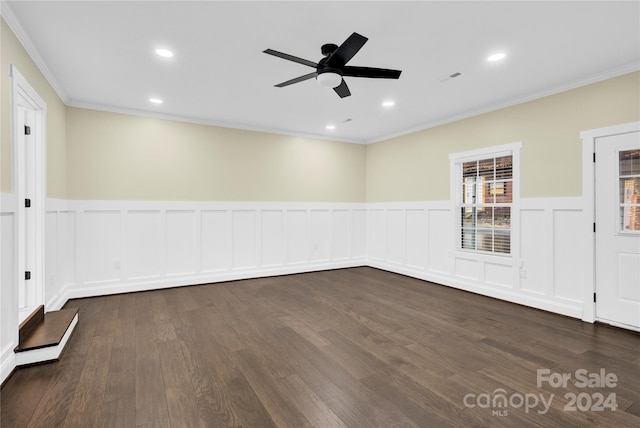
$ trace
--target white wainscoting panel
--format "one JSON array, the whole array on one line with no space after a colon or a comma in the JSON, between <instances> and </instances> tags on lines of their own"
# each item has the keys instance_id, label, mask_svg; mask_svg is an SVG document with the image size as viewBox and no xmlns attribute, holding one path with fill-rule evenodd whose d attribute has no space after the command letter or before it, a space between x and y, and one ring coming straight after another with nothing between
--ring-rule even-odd
<instances>
[{"instance_id":1,"label":"white wainscoting panel","mask_svg":"<svg viewBox=\"0 0 640 428\"><path fill-rule=\"evenodd\" d=\"M16 229L17 208L15 198L13 194L0 193L0 306L0 382L4 381L15 368L15 356L13 351L18 341L18 305L16 266L17 261L15 257L15 253L17 244ZM16 284L13 288L9 284Z\"/></svg>"},{"instance_id":2,"label":"white wainscoting panel","mask_svg":"<svg viewBox=\"0 0 640 428\"><path fill-rule=\"evenodd\" d=\"M166 213L166 271L167 275L190 275L195 274L199 266L199 261L196 253L199 242L196 226L197 225L196 212L193 210L168 210Z\"/></svg>"},{"instance_id":3,"label":"white wainscoting panel","mask_svg":"<svg viewBox=\"0 0 640 428\"><path fill-rule=\"evenodd\" d=\"M45 218L45 310L58 310L65 304L64 293L64 287L75 282L76 268L76 216L75 212L66 211L66 202L52 199L47 202Z\"/></svg>"},{"instance_id":4,"label":"white wainscoting panel","mask_svg":"<svg viewBox=\"0 0 640 428\"><path fill-rule=\"evenodd\" d=\"M74 268L74 260L75 234L73 229L74 219L74 213L62 212L45 212L45 294L44 299L45 307L49 310L59 309L65 302L59 301L64 285L72 282L75 275Z\"/></svg>"},{"instance_id":5,"label":"white wainscoting panel","mask_svg":"<svg viewBox=\"0 0 640 428\"><path fill-rule=\"evenodd\" d=\"M162 256L166 247L161 244L163 241L161 221L164 220L161 216L160 210L128 210L125 215L125 225L124 246L125 262L124 267L127 277L135 280L153 278L161 276L165 272L162 260Z\"/></svg>"},{"instance_id":6,"label":"white wainscoting panel","mask_svg":"<svg viewBox=\"0 0 640 428\"><path fill-rule=\"evenodd\" d=\"M284 217L283 212L278 210L263 210L261 213L261 243L262 265L266 267L277 266L284 264L285 258L285 246L283 221Z\"/></svg>"},{"instance_id":7,"label":"white wainscoting panel","mask_svg":"<svg viewBox=\"0 0 640 428\"><path fill-rule=\"evenodd\" d=\"M540 231L547 230L551 227L551 222L547 215L547 210L541 209L523 209L520 214L521 216L521 230L520 253L522 266L521 290L538 295L550 294L552 291L551 272L547 271L552 265L553 257L553 253L548 251L552 247L553 243L548 240L553 236L547 233L540 233Z\"/></svg>"},{"instance_id":8,"label":"white wainscoting panel","mask_svg":"<svg viewBox=\"0 0 640 428\"><path fill-rule=\"evenodd\" d=\"M77 271L81 271L81 281L86 284L99 283L119 280L121 278L122 252L124 244L122 240L122 212L118 210L85 210L79 212L81 221L78 226L78 238L79 246Z\"/></svg>"},{"instance_id":9,"label":"white wainscoting panel","mask_svg":"<svg viewBox=\"0 0 640 428\"><path fill-rule=\"evenodd\" d=\"M222 210L201 210L201 248L200 246L202 272L207 273L225 270L231 268L231 227L230 212Z\"/></svg>"},{"instance_id":10,"label":"white wainscoting panel","mask_svg":"<svg viewBox=\"0 0 640 428\"><path fill-rule=\"evenodd\" d=\"M454 244L452 240L453 215L448 208L431 208L427 209L427 231L428 253L427 270L432 274L448 276L452 274L452 249ZM450 205L447 201L446 206Z\"/></svg>"},{"instance_id":11,"label":"white wainscoting panel","mask_svg":"<svg viewBox=\"0 0 640 428\"><path fill-rule=\"evenodd\" d=\"M517 280L514 279L514 270L510 262L505 264L492 262L484 262L484 280L488 285L509 288L514 288L517 284Z\"/></svg>"},{"instance_id":12,"label":"white wainscoting panel","mask_svg":"<svg viewBox=\"0 0 640 428\"><path fill-rule=\"evenodd\" d=\"M75 278L76 236L76 213L71 211L60 211L57 213L58 221L57 223L58 229L57 237L63 237L66 239L58 239L56 247L57 249L57 272L53 275L59 287L76 282ZM61 302L60 306L65 302Z\"/></svg>"},{"instance_id":13,"label":"white wainscoting panel","mask_svg":"<svg viewBox=\"0 0 640 428\"><path fill-rule=\"evenodd\" d=\"M91 296L282 274L366 265L366 204L329 203L177 202L110 201L66 201L49 199L47 209L47 299L50 309L57 309L70 298ZM3 228L13 230L8 219L3 215Z\"/></svg>"},{"instance_id":14,"label":"white wainscoting panel","mask_svg":"<svg viewBox=\"0 0 640 428\"><path fill-rule=\"evenodd\" d=\"M333 210L331 214L331 234L330 238L331 246L330 251L332 260L347 260L350 256L350 244L353 234L350 230L351 219L350 218L350 211L346 210Z\"/></svg>"},{"instance_id":15,"label":"white wainscoting panel","mask_svg":"<svg viewBox=\"0 0 640 428\"><path fill-rule=\"evenodd\" d=\"M309 219L310 221L309 233L311 244L311 248L310 261L314 262L323 261L328 261L330 258L330 239L332 238L330 221L331 219L329 210L311 210Z\"/></svg>"},{"instance_id":16,"label":"white wainscoting panel","mask_svg":"<svg viewBox=\"0 0 640 428\"><path fill-rule=\"evenodd\" d=\"M581 232L582 225L581 210L570 210L560 209L554 211L553 222L553 246L554 256L553 273L554 296L574 302L582 302L582 288L583 280L582 273L584 268L581 250L585 247L584 236Z\"/></svg>"},{"instance_id":17,"label":"white wainscoting panel","mask_svg":"<svg viewBox=\"0 0 640 428\"><path fill-rule=\"evenodd\" d=\"M580 230L582 210L580 198L543 198L537 199L522 199L511 216L514 227L511 255L493 255L456 250L455 216L449 201L368 204L368 265L481 294L578 318L583 314L580 281L580 271L585 258L582 252L584 237Z\"/></svg>"},{"instance_id":18,"label":"white wainscoting panel","mask_svg":"<svg viewBox=\"0 0 640 428\"><path fill-rule=\"evenodd\" d=\"M233 225L232 229L233 243L233 267L237 269L250 268L257 265L257 256L258 252L257 241L256 211L250 210L235 210L231 212Z\"/></svg>"},{"instance_id":19,"label":"white wainscoting panel","mask_svg":"<svg viewBox=\"0 0 640 428\"><path fill-rule=\"evenodd\" d=\"M49 293L53 293L54 294L59 291L55 279L55 274L57 266L59 266L58 256L59 256L57 247L59 242L63 241L58 238L59 229L58 224L59 217L57 212L47 212L45 215L45 262L45 290ZM45 296L45 301L47 300L47 296Z\"/></svg>"},{"instance_id":20,"label":"white wainscoting panel","mask_svg":"<svg viewBox=\"0 0 640 428\"><path fill-rule=\"evenodd\" d=\"M299 264L306 263L309 257L310 250L308 244L308 237L309 233L307 221L308 211L304 210L288 210L286 214L287 222L286 232L287 240L287 260L288 264Z\"/></svg>"},{"instance_id":21,"label":"white wainscoting panel","mask_svg":"<svg viewBox=\"0 0 640 428\"><path fill-rule=\"evenodd\" d=\"M350 225L350 253L348 257L358 259L367 257L367 210L363 208L364 209L354 209L350 210L351 216Z\"/></svg>"},{"instance_id":22,"label":"white wainscoting panel","mask_svg":"<svg viewBox=\"0 0 640 428\"><path fill-rule=\"evenodd\" d=\"M479 281L481 277L482 262L473 254L469 253L465 255L457 255L454 260L455 265L454 276L462 279L475 281Z\"/></svg>"},{"instance_id":23,"label":"white wainscoting panel","mask_svg":"<svg viewBox=\"0 0 640 428\"><path fill-rule=\"evenodd\" d=\"M367 254L369 259L372 260L385 261L387 253L387 237L388 233L387 228L387 221L386 217L387 213L385 209L381 209L371 208L369 212L368 220L367 224L368 228L367 238L368 248Z\"/></svg>"},{"instance_id":24,"label":"white wainscoting panel","mask_svg":"<svg viewBox=\"0 0 640 428\"><path fill-rule=\"evenodd\" d=\"M428 250L427 219L427 211L424 209L406 209L406 230L411 232L406 234L406 263L408 267L415 269L425 269L427 265Z\"/></svg>"},{"instance_id":25,"label":"white wainscoting panel","mask_svg":"<svg viewBox=\"0 0 640 428\"><path fill-rule=\"evenodd\" d=\"M406 215L405 210L399 209L389 209L387 213L387 261L391 263L400 264L405 264L405 253L407 236L406 233L405 219Z\"/></svg>"}]
</instances>

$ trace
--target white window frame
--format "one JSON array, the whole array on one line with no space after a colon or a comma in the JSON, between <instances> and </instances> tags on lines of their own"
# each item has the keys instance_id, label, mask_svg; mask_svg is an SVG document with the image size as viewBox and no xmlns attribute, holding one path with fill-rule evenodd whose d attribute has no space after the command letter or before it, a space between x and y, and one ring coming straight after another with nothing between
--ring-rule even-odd
<instances>
[{"instance_id":1,"label":"white window frame","mask_svg":"<svg viewBox=\"0 0 640 428\"><path fill-rule=\"evenodd\" d=\"M620 218L618 218L616 229L618 235L627 235L631 236L640 234L640 230L625 230L622 223ZM633 207L637 207L636 203L629 203L622 200L621 195L618 191L616 195L617 206L621 208L625 208L625 210L629 210ZM626 178L639 178L637 174L631 175L622 176L620 172L620 164L619 162L620 154L623 150L618 149L617 152L616 159L619 159L616 167L617 173L619 179Z\"/></svg>"},{"instance_id":2,"label":"white window frame","mask_svg":"<svg viewBox=\"0 0 640 428\"><path fill-rule=\"evenodd\" d=\"M522 143L517 142L508 144L490 147L469 151L450 154L450 199L454 216L454 235L455 239L454 252L461 254L475 254L485 256L516 259L519 242L519 220L520 182L520 166ZM459 239L461 235L461 220L460 207L463 201L462 188L462 165L466 162L476 161L491 158L497 158L504 156L512 156L512 191L510 237L510 252L506 253L462 248Z\"/></svg>"}]
</instances>

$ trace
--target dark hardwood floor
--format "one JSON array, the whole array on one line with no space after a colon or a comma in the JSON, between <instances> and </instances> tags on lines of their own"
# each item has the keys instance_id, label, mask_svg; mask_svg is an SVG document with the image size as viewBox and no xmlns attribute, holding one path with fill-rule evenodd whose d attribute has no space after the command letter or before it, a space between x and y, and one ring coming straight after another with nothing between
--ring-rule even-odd
<instances>
[{"instance_id":1,"label":"dark hardwood floor","mask_svg":"<svg viewBox=\"0 0 640 428\"><path fill-rule=\"evenodd\" d=\"M65 307L79 309L79 324L60 362L18 369L1 389L1 428L18 427L365 427L526 426L549 427L640 427L640 336L631 332L572 319L369 268L348 269L74 300ZM564 386L556 383L565 372L571 376ZM546 377L538 376L538 370L546 370ZM582 384L585 376L592 387Z\"/></svg>"}]
</instances>

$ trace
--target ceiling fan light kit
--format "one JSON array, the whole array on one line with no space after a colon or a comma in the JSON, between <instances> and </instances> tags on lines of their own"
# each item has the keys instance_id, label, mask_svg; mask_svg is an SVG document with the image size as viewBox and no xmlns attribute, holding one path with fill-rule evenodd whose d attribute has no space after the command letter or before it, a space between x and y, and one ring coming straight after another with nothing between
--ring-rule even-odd
<instances>
[{"instance_id":1,"label":"ceiling fan light kit","mask_svg":"<svg viewBox=\"0 0 640 428\"><path fill-rule=\"evenodd\" d=\"M278 88L301 82L315 77L319 85L332 88L342 98L352 95L343 77L383 78L390 79L398 79L401 74L400 70L353 66L346 65L369 39L355 32L339 46L332 44L324 44L321 48L321 52L325 57L315 62L270 49L263 51L268 54L315 68L317 71L274 85Z\"/></svg>"},{"instance_id":2,"label":"ceiling fan light kit","mask_svg":"<svg viewBox=\"0 0 640 428\"><path fill-rule=\"evenodd\" d=\"M324 87L331 88L336 88L341 84L342 80L342 76L335 72L325 72L317 75L316 79L319 85Z\"/></svg>"}]
</instances>

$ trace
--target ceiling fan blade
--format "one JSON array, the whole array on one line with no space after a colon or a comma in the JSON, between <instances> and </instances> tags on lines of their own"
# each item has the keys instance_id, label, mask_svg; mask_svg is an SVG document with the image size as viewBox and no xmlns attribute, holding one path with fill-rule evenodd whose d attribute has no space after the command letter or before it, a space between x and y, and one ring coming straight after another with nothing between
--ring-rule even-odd
<instances>
[{"instance_id":1,"label":"ceiling fan blade","mask_svg":"<svg viewBox=\"0 0 640 428\"><path fill-rule=\"evenodd\" d=\"M341 98L347 97L351 95L350 91L344 79L342 79L341 84L338 86L334 88L334 90L340 97Z\"/></svg>"},{"instance_id":2,"label":"ceiling fan blade","mask_svg":"<svg viewBox=\"0 0 640 428\"><path fill-rule=\"evenodd\" d=\"M355 77L376 78L398 79L401 73L401 70L385 69L379 68L365 67L349 66L345 66L343 70L343 76Z\"/></svg>"},{"instance_id":3,"label":"ceiling fan blade","mask_svg":"<svg viewBox=\"0 0 640 428\"><path fill-rule=\"evenodd\" d=\"M293 84L301 82L309 79L314 78L317 76L317 72L314 72L307 74L287 81L274 85L276 87L284 87Z\"/></svg>"},{"instance_id":4,"label":"ceiling fan blade","mask_svg":"<svg viewBox=\"0 0 640 428\"><path fill-rule=\"evenodd\" d=\"M327 65L340 68L344 66L363 46L367 41L369 39L355 32L344 41L331 55L327 61Z\"/></svg>"},{"instance_id":5,"label":"ceiling fan blade","mask_svg":"<svg viewBox=\"0 0 640 428\"><path fill-rule=\"evenodd\" d=\"M262 52L271 55L291 61L312 67L316 68L318 65L317 63L304 59L291 55L270 49L267 49Z\"/></svg>"}]
</instances>

